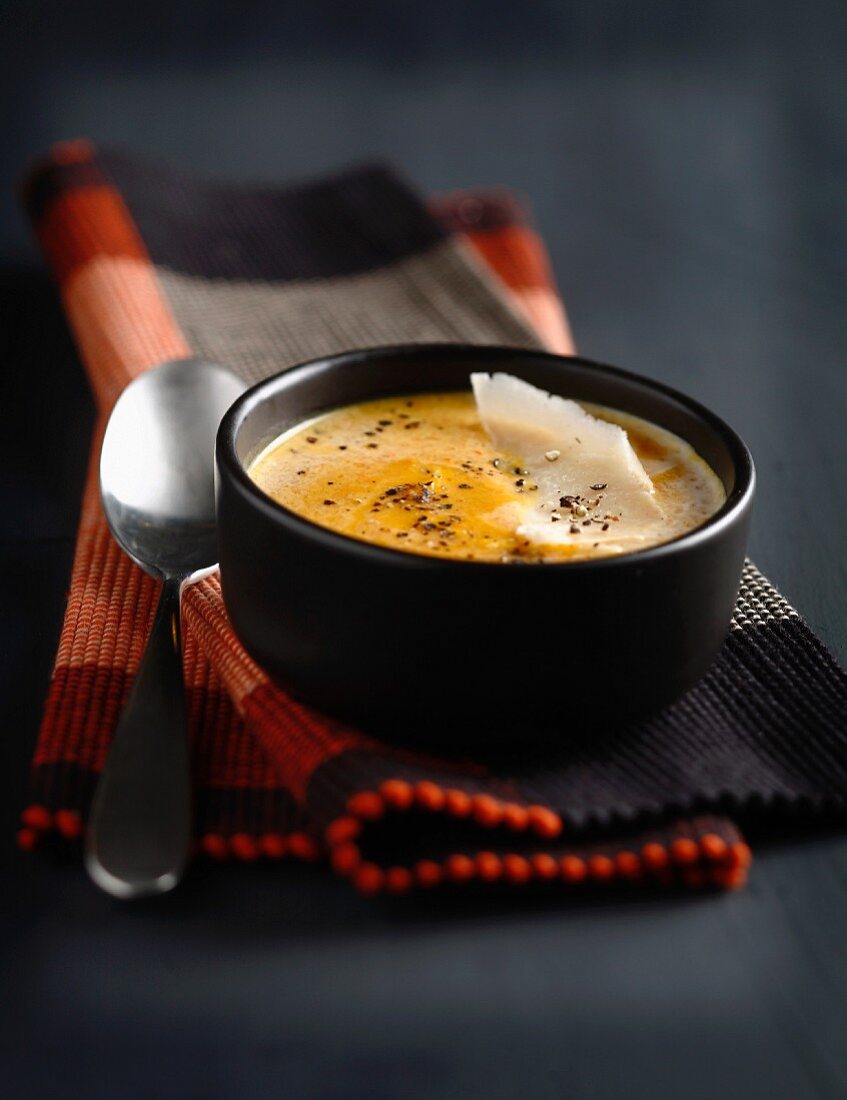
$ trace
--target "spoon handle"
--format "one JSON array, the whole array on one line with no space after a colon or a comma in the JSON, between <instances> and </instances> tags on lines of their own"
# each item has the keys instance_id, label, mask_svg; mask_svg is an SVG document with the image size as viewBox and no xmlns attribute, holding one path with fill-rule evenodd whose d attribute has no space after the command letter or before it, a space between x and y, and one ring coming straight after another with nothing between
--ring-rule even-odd
<instances>
[{"instance_id":1,"label":"spoon handle","mask_svg":"<svg viewBox=\"0 0 847 1100\"><path fill-rule=\"evenodd\" d=\"M87 836L85 864L91 879L106 892L123 899L160 894L172 889L181 878L187 858L190 836L191 794L181 653L180 607L181 580L171 577L164 582L148 644L128 700L122 714L94 797Z\"/></svg>"}]
</instances>

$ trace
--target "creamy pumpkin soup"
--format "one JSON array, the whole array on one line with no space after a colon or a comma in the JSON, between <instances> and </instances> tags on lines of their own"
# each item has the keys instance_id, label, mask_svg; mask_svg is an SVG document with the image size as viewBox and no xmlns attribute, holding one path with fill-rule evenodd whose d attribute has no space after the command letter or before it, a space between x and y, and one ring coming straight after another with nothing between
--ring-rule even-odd
<instances>
[{"instance_id":1,"label":"creamy pumpkin soup","mask_svg":"<svg viewBox=\"0 0 847 1100\"><path fill-rule=\"evenodd\" d=\"M554 397L509 375L473 375L473 392L429 393L376 400L339 408L282 434L259 455L247 473L274 500L307 519L345 535L379 545L419 554L487 562L564 562L621 554L665 542L705 522L726 500L723 485L708 465L680 438L652 424L619 411Z\"/></svg>"}]
</instances>

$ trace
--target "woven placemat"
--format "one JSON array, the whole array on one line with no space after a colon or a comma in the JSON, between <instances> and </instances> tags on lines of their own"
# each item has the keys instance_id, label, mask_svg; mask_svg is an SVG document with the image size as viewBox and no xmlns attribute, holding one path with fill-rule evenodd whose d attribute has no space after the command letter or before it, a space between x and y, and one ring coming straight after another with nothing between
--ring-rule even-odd
<instances>
[{"instance_id":1,"label":"woven placemat","mask_svg":"<svg viewBox=\"0 0 847 1100\"><path fill-rule=\"evenodd\" d=\"M28 177L25 199L101 409L84 501L65 623L33 765L31 802L23 812L20 844L29 848L79 840L96 778L150 629L157 587L122 555L108 533L97 496L96 461L104 417L127 381L164 359L195 354L218 360L252 382L311 357L353 348L403 342L458 341L573 350L542 243L508 192L461 193L427 204L385 167L365 167L290 189L227 187L197 180L161 163L105 152L78 141L58 148ZM829 653L770 583L748 562L730 635L714 668L692 693L651 721L602 738L571 739L560 755L508 763L493 758L462 765L414 757L326 719L283 695L245 654L230 629L214 577L191 588L184 599L185 662L196 787L196 850L216 859L322 858L367 893L470 880L597 882L738 886L744 881L750 853L735 823L740 813L808 815L826 808L843 813L847 774L847 680Z\"/></svg>"}]
</instances>

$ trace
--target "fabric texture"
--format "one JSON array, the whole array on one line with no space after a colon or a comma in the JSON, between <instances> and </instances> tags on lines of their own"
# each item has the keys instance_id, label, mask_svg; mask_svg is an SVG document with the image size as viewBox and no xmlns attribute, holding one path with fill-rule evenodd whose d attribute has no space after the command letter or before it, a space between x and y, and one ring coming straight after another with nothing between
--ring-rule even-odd
<instances>
[{"instance_id":1,"label":"fabric texture","mask_svg":"<svg viewBox=\"0 0 847 1100\"><path fill-rule=\"evenodd\" d=\"M86 141L56 147L26 180L25 203L51 268L99 407L64 624L33 763L31 803L23 810L19 842L25 848L75 844L82 834L91 795L151 626L158 586L124 556L110 536L99 502L96 465L106 416L126 382L162 360L198 354L219 361L251 383L312 356L379 344L457 341L574 350L542 243L509 192L465 192L424 203L388 169L368 166L288 189L229 187L196 180L164 164L93 149ZM652 883L735 888L744 882L751 854L737 826L738 815L843 812L847 775L847 677L798 615L751 563L747 563L730 635L715 666L692 693L651 721L599 738L571 739L558 756L452 762L419 757L325 718L285 695L248 657L230 628L214 576L187 589L183 603L186 685L195 785L196 851L214 859L325 859L366 894L463 882Z\"/></svg>"}]
</instances>

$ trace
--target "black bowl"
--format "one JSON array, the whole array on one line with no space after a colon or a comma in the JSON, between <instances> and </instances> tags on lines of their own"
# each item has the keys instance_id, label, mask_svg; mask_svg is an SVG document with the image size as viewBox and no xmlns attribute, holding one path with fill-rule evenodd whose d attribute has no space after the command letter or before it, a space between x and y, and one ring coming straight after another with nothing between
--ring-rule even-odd
<instances>
[{"instance_id":1,"label":"black bowl","mask_svg":"<svg viewBox=\"0 0 847 1100\"><path fill-rule=\"evenodd\" d=\"M352 352L310 362L265 380L240 397L222 421L217 440L219 554L223 595L233 627L249 653L279 684L314 707L395 739L468 748L482 739L522 738L533 729L559 731L611 728L661 709L694 685L714 660L728 629L744 559L755 479L752 459L742 440L718 417L682 394L636 375L581 359L523 350L477 346L419 345ZM507 371L551 392L624 410L666 428L687 440L721 477L728 495L725 505L702 526L664 545L625 555L585 562L526 565L443 560L375 546L322 528L270 500L244 472L256 455L282 431L326 409L383 396L468 389L471 371Z\"/></svg>"}]
</instances>

